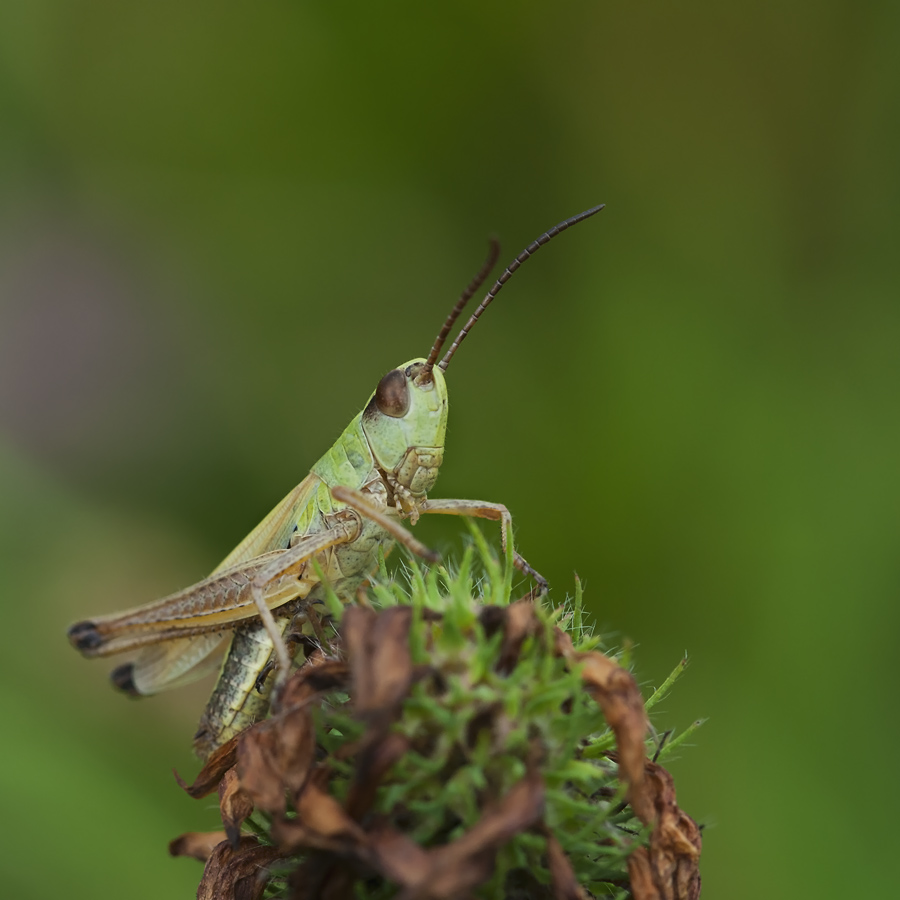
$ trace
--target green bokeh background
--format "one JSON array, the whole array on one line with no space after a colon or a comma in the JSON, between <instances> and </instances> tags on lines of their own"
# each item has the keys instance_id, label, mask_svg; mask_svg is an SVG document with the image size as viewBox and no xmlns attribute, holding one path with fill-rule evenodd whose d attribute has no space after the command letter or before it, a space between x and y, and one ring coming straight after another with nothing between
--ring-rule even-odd
<instances>
[{"instance_id":1,"label":"green bokeh background","mask_svg":"<svg viewBox=\"0 0 900 900\"><path fill-rule=\"evenodd\" d=\"M64 629L75 618L145 602L202 577L327 448L389 367L426 352L449 306L480 263L490 233L504 239L504 261L553 223L603 200L609 208L547 248L514 278L448 370L452 406L446 461L435 495L502 500L514 512L520 549L564 596L577 569L601 627L636 641L640 680L656 685L687 649L693 663L657 722L663 728L710 716L693 747L672 765L683 807L706 824L703 870L706 898L892 896L895 890L899 552L900 227L900 5L874 2L485 4L123 3L11 0L0 7L0 596L3 607L0 885L13 897L192 897L200 864L166 858L166 842L182 831L214 827L215 812L179 792L169 768L193 775L190 738L209 685L133 704L108 689L106 663L87 664L65 644ZM418 534L452 554L462 539L460 523L422 522Z\"/></svg>"}]
</instances>

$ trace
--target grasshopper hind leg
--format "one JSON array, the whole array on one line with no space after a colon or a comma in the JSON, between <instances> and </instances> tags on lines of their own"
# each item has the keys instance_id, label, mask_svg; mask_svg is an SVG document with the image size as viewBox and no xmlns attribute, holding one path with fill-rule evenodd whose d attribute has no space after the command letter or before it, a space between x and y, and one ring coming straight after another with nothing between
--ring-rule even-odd
<instances>
[{"instance_id":1,"label":"grasshopper hind leg","mask_svg":"<svg viewBox=\"0 0 900 900\"><path fill-rule=\"evenodd\" d=\"M67 632L67 636L71 644L79 651L85 653L95 650L103 644L103 639L99 632L97 624L90 620L83 620L72 625Z\"/></svg>"},{"instance_id":2,"label":"grasshopper hind leg","mask_svg":"<svg viewBox=\"0 0 900 900\"><path fill-rule=\"evenodd\" d=\"M144 696L137 688L134 678L135 676L135 666L133 662L129 662L121 665L112 670L110 674L110 680L114 688L120 692L132 698L138 699Z\"/></svg>"}]
</instances>

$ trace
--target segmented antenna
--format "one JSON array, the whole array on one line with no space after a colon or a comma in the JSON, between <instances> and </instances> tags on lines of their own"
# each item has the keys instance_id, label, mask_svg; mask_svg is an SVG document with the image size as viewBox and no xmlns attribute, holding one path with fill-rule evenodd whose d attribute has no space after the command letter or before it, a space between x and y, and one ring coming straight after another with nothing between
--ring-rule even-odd
<instances>
[{"instance_id":1,"label":"segmented antenna","mask_svg":"<svg viewBox=\"0 0 900 900\"><path fill-rule=\"evenodd\" d=\"M451 359L459 346L475 323L503 286L517 269L541 247L557 235L568 228L592 216L604 208L605 204L601 204L588 210L563 221L546 232L526 247L509 265L498 279L458 334L452 345L437 366L445 371Z\"/></svg>"},{"instance_id":2,"label":"segmented antenna","mask_svg":"<svg viewBox=\"0 0 900 900\"><path fill-rule=\"evenodd\" d=\"M430 382L430 373L433 368L444 343L453 325L469 300L483 283L496 263L499 256L500 246L499 242L495 237L490 240L489 252L484 264L464 291L451 311L441 329L426 361L423 374L427 374L427 378Z\"/></svg>"}]
</instances>

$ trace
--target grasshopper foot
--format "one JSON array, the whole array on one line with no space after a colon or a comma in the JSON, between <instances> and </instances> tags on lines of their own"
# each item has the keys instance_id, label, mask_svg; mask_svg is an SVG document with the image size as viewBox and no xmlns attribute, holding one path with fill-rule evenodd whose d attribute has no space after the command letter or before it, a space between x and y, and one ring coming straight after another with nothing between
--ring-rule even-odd
<instances>
[{"instance_id":1,"label":"grasshopper foot","mask_svg":"<svg viewBox=\"0 0 900 900\"><path fill-rule=\"evenodd\" d=\"M110 674L110 679L114 687L118 690L133 698L139 698L143 696L137 689L134 680L134 663L126 663L115 668Z\"/></svg>"},{"instance_id":2,"label":"grasshopper foot","mask_svg":"<svg viewBox=\"0 0 900 900\"><path fill-rule=\"evenodd\" d=\"M538 572L532 567L528 563L517 551L514 555L514 563L515 567L524 574L528 575L535 581L538 588L538 597L544 597L549 591L549 582Z\"/></svg>"},{"instance_id":3,"label":"grasshopper foot","mask_svg":"<svg viewBox=\"0 0 900 900\"><path fill-rule=\"evenodd\" d=\"M67 635L70 642L75 648L84 653L95 650L101 646L103 641L96 624L88 619L74 624L68 630Z\"/></svg>"}]
</instances>

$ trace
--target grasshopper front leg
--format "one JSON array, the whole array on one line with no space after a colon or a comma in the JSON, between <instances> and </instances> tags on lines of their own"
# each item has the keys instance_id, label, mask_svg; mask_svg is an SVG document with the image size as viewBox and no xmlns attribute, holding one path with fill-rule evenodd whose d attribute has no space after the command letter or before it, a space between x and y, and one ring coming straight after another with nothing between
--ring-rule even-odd
<instances>
[{"instance_id":1,"label":"grasshopper front leg","mask_svg":"<svg viewBox=\"0 0 900 900\"><path fill-rule=\"evenodd\" d=\"M419 508L420 513L466 516L501 522L501 541L503 550L506 551L507 543L512 537L512 519L509 510L502 504L483 501L452 499L428 499ZM519 553L514 551L513 562L517 569L535 580L542 596L550 589L547 580L536 571Z\"/></svg>"},{"instance_id":2,"label":"grasshopper front leg","mask_svg":"<svg viewBox=\"0 0 900 900\"><path fill-rule=\"evenodd\" d=\"M332 490L332 496L341 502L345 503L361 515L375 522L386 531L397 541L403 544L412 552L433 563L437 563L440 559L440 555L420 542L409 531L393 518L372 504L363 492L344 486L335 486Z\"/></svg>"}]
</instances>

